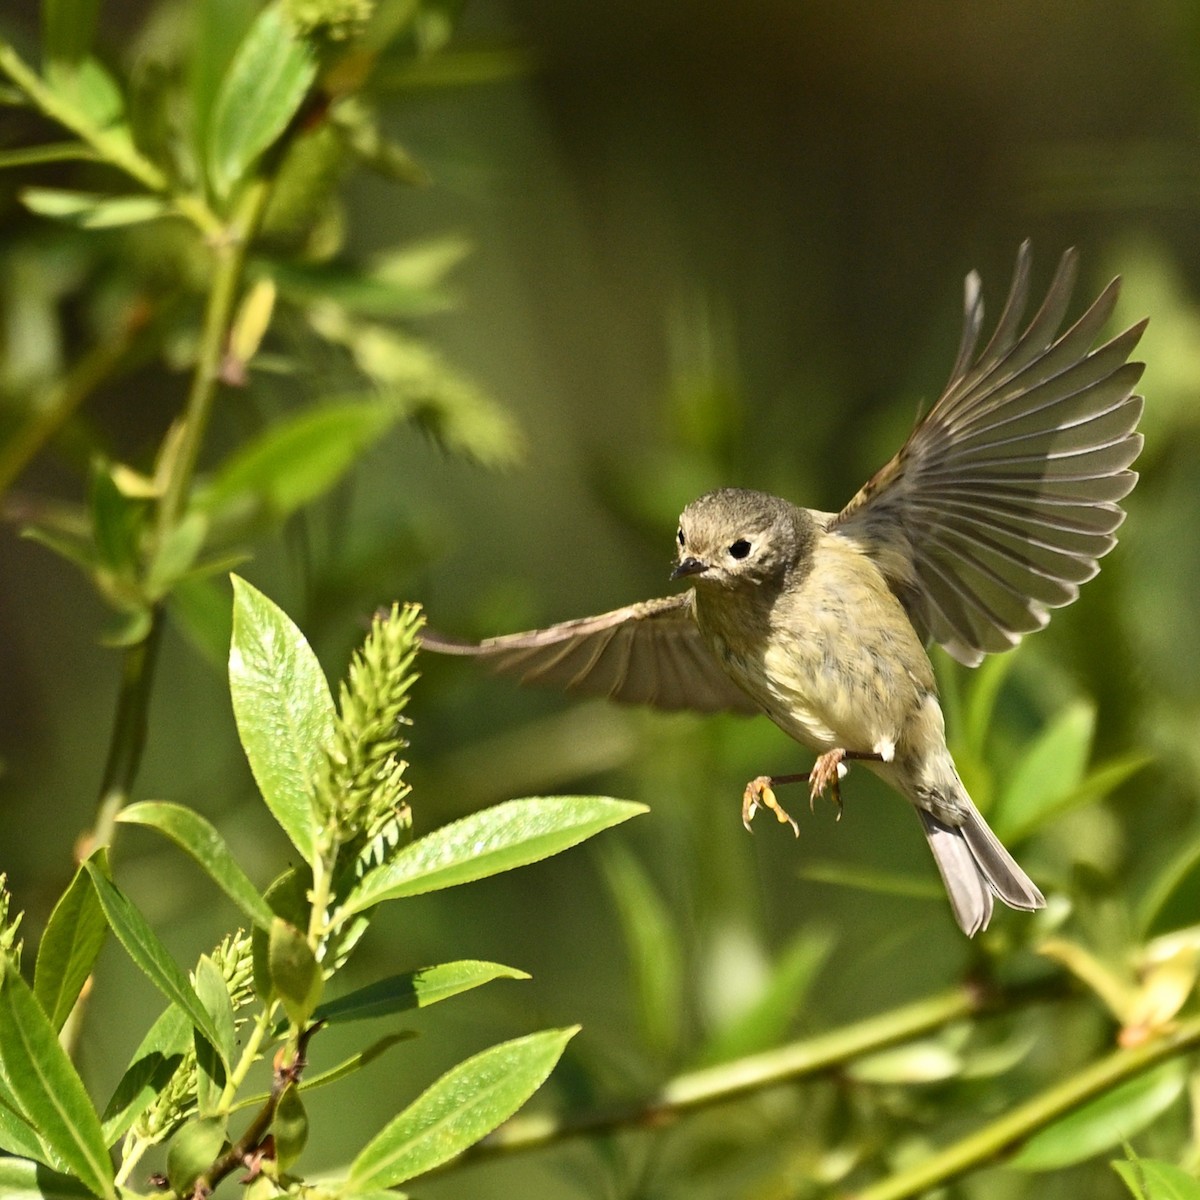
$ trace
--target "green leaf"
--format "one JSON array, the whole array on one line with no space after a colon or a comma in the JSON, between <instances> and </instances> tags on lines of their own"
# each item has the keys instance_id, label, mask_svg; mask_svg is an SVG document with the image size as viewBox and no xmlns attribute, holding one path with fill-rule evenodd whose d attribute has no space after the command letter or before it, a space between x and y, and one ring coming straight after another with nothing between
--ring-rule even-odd
<instances>
[{"instance_id":1,"label":"green leaf","mask_svg":"<svg viewBox=\"0 0 1200 1200\"><path fill-rule=\"evenodd\" d=\"M197 1096L200 1117L213 1115L227 1080L227 1073L222 1063L234 1061L236 1049L236 1028L232 1002L228 986L218 967L208 955L201 955L194 976L197 995L212 1018L213 1025L221 1040L215 1049L206 1039L197 1035L195 1041L198 1069Z\"/></svg>"},{"instance_id":2,"label":"green leaf","mask_svg":"<svg viewBox=\"0 0 1200 1200\"><path fill-rule=\"evenodd\" d=\"M177 1196L186 1196L191 1193L198 1177L207 1170L221 1153L226 1143L226 1118L221 1115L194 1120L183 1126L170 1141L167 1157L167 1177L173 1191Z\"/></svg>"},{"instance_id":3,"label":"green leaf","mask_svg":"<svg viewBox=\"0 0 1200 1200\"><path fill-rule=\"evenodd\" d=\"M124 94L117 80L95 56L84 56L71 61L62 58L50 59L46 64L45 81L64 108L73 109L75 121L106 132L109 148L132 149L130 129L124 124L126 106Z\"/></svg>"},{"instance_id":4,"label":"green leaf","mask_svg":"<svg viewBox=\"0 0 1200 1200\"><path fill-rule=\"evenodd\" d=\"M1138 928L1144 933L1149 932L1157 918L1176 891L1192 873L1200 861L1200 832L1193 831L1181 841L1172 853L1165 864L1154 871L1144 894L1139 900L1136 908Z\"/></svg>"},{"instance_id":5,"label":"green leaf","mask_svg":"<svg viewBox=\"0 0 1200 1200\"><path fill-rule=\"evenodd\" d=\"M181 1009L219 1053L221 1049L221 1034L183 972L141 914L128 899L107 877L94 856L83 865L89 874L110 926L134 962L171 1002Z\"/></svg>"},{"instance_id":6,"label":"green leaf","mask_svg":"<svg viewBox=\"0 0 1200 1200\"><path fill-rule=\"evenodd\" d=\"M323 978L320 966L302 933L289 923L276 917L271 928L268 949L268 963L273 993L280 998L291 1021L297 1027L304 1027L319 1001L323 985Z\"/></svg>"},{"instance_id":7,"label":"green leaf","mask_svg":"<svg viewBox=\"0 0 1200 1200\"><path fill-rule=\"evenodd\" d=\"M169 529L165 537L159 541L147 569L144 586L147 596L157 600L167 595L178 581L193 568L201 552L208 533L208 523L201 513L192 511Z\"/></svg>"},{"instance_id":8,"label":"green leaf","mask_svg":"<svg viewBox=\"0 0 1200 1200\"><path fill-rule=\"evenodd\" d=\"M678 1048L683 1030L679 1014L684 1011L683 968L680 946L683 940L670 912L648 874L631 854L616 843L607 845L602 860L610 891L616 903L630 964L642 1034L647 1046L661 1058L670 1059Z\"/></svg>"},{"instance_id":9,"label":"green leaf","mask_svg":"<svg viewBox=\"0 0 1200 1200\"><path fill-rule=\"evenodd\" d=\"M97 464L92 471L89 494L89 506L94 539L99 563L116 576L132 578L136 574L139 558L138 536L144 504L133 501L120 490L110 470L104 464Z\"/></svg>"},{"instance_id":10,"label":"green leaf","mask_svg":"<svg viewBox=\"0 0 1200 1200\"><path fill-rule=\"evenodd\" d=\"M791 1029L798 1013L803 1012L808 994L833 948L834 940L827 932L801 928L784 950L760 995L726 1027L718 1031L705 1048L702 1061L707 1065L728 1061L766 1050L781 1043Z\"/></svg>"},{"instance_id":11,"label":"green leaf","mask_svg":"<svg viewBox=\"0 0 1200 1200\"><path fill-rule=\"evenodd\" d=\"M859 867L839 862L810 861L798 868L797 875L805 880L893 896L923 899L944 900L944 890L940 884L906 873Z\"/></svg>"},{"instance_id":12,"label":"green leaf","mask_svg":"<svg viewBox=\"0 0 1200 1200\"><path fill-rule=\"evenodd\" d=\"M102 1123L106 1145L113 1145L121 1138L173 1075L188 1048L193 1042L193 1026L184 1013L174 1005L169 1005L141 1041L104 1111Z\"/></svg>"},{"instance_id":13,"label":"green leaf","mask_svg":"<svg viewBox=\"0 0 1200 1200\"><path fill-rule=\"evenodd\" d=\"M196 500L196 507L216 518L243 508L279 521L329 491L364 452L398 419L392 406L377 402L350 402L324 406L298 414L271 427L262 437L243 446L220 470Z\"/></svg>"},{"instance_id":14,"label":"green leaf","mask_svg":"<svg viewBox=\"0 0 1200 1200\"><path fill-rule=\"evenodd\" d=\"M239 735L264 801L307 863L314 862L317 818L313 810L315 781L324 763L325 750L333 741L335 710L328 684L317 659L301 632L275 604L239 577L233 575L234 597L233 635L229 663L231 693Z\"/></svg>"},{"instance_id":15,"label":"green leaf","mask_svg":"<svg viewBox=\"0 0 1200 1200\"><path fill-rule=\"evenodd\" d=\"M1053 1170L1092 1158L1131 1138L1152 1123L1178 1100L1186 1084L1186 1068L1184 1062L1172 1061L1116 1087L1034 1135L1009 1162L1011 1166L1030 1171Z\"/></svg>"},{"instance_id":16,"label":"green leaf","mask_svg":"<svg viewBox=\"0 0 1200 1200\"><path fill-rule=\"evenodd\" d=\"M462 960L424 968L383 979L320 1006L313 1014L313 1019L336 1023L379 1017L429 1006L498 978L528 979L529 975L523 971L487 961Z\"/></svg>"},{"instance_id":17,"label":"green leaf","mask_svg":"<svg viewBox=\"0 0 1200 1200\"><path fill-rule=\"evenodd\" d=\"M1018 658L1017 653L990 655L972 674L972 681L965 706L963 736L970 754L980 761L984 760L987 737L992 725L992 719L999 693L1004 682Z\"/></svg>"},{"instance_id":18,"label":"green leaf","mask_svg":"<svg viewBox=\"0 0 1200 1200\"><path fill-rule=\"evenodd\" d=\"M146 195L110 196L59 189L31 187L21 190L20 200L34 214L62 221L80 228L94 229L123 227L142 223L168 215L172 210L166 201L158 197Z\"/></svg>"},{"instance_id":19,"label":"green leaf","mask_svg":"<svg viewBox=\"0 0 1200 1200\"><path fill-rule=\"evenodd\" d=\"M296 1084L292 1082L286 1086L278 1101L271 1128L275 1141L276 1159L281 1170L288 1170L299 1156L307 1142L309 1130L309 1123L305 1107Z\"/></svg>"},{"instance_id":20,"label":"green leaf","mask_svg":"<svg viewBox=\"0 0 1200 1200\"><path fill-rule=\"evenodd\" d=\"M344 264L311 264L278 261L270 263L269 270L282 295L296 304L335 303L353 314L370 317L409 318L430 315L446 311L452 304L451 295L427 281L410 279L402 275L392 278L386 273Z\"/></svg>"},{"instance_id":21,"label":"green leaf","mask_svg":"<svg viewBox=\"0 0 1200 1200\"><path fill-rule=\"evenodd\" d=\"M400 1031L385 1036L326 1071L315 1075L306 1074L300 1084L301 1091L305 1094L317 1088L337 1082L354 1074L373 1061L394 1045L417 1037L414 1031ZM233 1111L249 1108L259 1109L268 1100L266 1093L241 1099L233 1107Z\"/></svg>"},{"instance_id":22,"label":"green leaf","mask_svg":"<svg viewBox=\"0 0 1200 1200\"><path fill-rule=\"evenodd\" d=\"M988 813L988 821L1002 840L1012 841L1017 830L1034 830L1059 809L1062 800L1081 784L1092 744L1096 717L1095 706L1086 700L1068 706L1027 750L997 802Z\"/></svg>"},{"instance_id":23,"label":"green leaf","mask_svg":"<svg viewBox=\"0 0 1200 1200\"><path fill-rule=\"evenodd\" d=\"M18 1102L0 1078L0 1150L7 1154L14 1154L36 1160L39 1165L49 1162L62 1166L58 1155L40 1136L37 1131L12 1108ZM4 1154L0 1154L0 1165L4 1160ZM7 1196L6 1192L0 1191L0 1195Z\"/></svg>"},{"instance_id":24,"label":"green leaf","mask_svg":"<svg viewBox=\"0 0 1200 1200\"><path fill-rule=\"evenodd\" d=\"M214 104L209 131L208 170L211 185L218 197L227 198L260 156L280 137L299 109L316 75L316 60L309 47L296 34L279 3L264 8L250 28L229 65Z\"/></svg>"},{"instance_id":25,"label":"green leaf","mask_svg":"<svg viewBox=\"0 0 1200 1200\"><path fill-rule=\"evenodd\" d=\"M497 1045L470 1058L446 1073L374 1138L352 1162L348 1184L354 1190L389 1188L430 1170L456 1156L513 1115L545 1081L579 1027L541 1032Z\"/></svg>"},{"instance_id":26,"label":"green leaf","mask_svg":"<svg viewBox=\"0 0 1200 1200\"><path fill-rule=\"evenodd\" d=\"M98 1196L115 1198L114 1173L97 1114L78 1075L59 1042L56 1031L11 959L5 959L0 970L0 1073L21 1114L53 1150L60 1161L46 1165L65 1167Z\"/></svg>"},{"instance_id":27,"label":"green leaf","mask_svg":"<svg viewBox=\"0 0 1200 1200\"><path fill-rule=\"evenodd\" d=\"M133 804L124 809L118 818L122 822L156 829L174 842L197 862L252 923L265 930L270 930L274 915L265 900L239 866L222 836L208 820L193 810L173 803L148 801Z\"/></svg>"},{"instance_id":28,"label":"green leaf","mask_svg":"<svg viewBox=\"0 0 1200 1200\"><path fill-rule=\"evenodd\" d=\"M1172 1163L1151 1159L1133 1157L1132 1159L1115 1161L1112 1165L1137 1200L1200 1200L1200 1180Z\"/></svg>"},{"instance_id":29,"label":"green leaf","mask_svg":"<svg viewBox=\"0 0 1200 1200\"><path fill-rule=\"evenodd\" d=\"M508 801L449 824L404 847L391 861L367 874L349 895L339 914L341 919L386 901L471 882L549 857L646 810L644 805L603 797L542 797Z\"/></svg>"},{"instance_id":30,"label":"green leaf","mask_svg":"<svg viewBox=\"0 0 1200 1200\"><path fill-rule=\"evenodd\" d=\"M35 969L34 993L54 1028L60 1030L68 1017L93 966L106 937L108 926L89 878L80 867L52 912L40 942Z\"/></svg>"},{"instance_id":31,"label":"green leaf","mask_svg":"<svg viewBox=\"0 0 1200 1200\"><path fill-rule=\"evenodd\" d=\"M0 1157L0 1194L7 1200L75 1200L95 1196L79 1180L53 1172L40 1163L18 1158Z\"/></svg>"}]
</instances>

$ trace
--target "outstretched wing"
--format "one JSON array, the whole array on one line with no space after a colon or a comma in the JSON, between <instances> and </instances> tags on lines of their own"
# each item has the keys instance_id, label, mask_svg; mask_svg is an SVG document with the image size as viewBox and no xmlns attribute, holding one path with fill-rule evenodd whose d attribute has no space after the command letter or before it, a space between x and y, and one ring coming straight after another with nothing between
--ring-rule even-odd
<instances>
[{"instance_id":1,"label":"outstretched wing","mask_svg":"<svg viewBox=\"0 0 1200 1200\"><path fill-rule=\"evenodd\" d=\"M759 712L758 706L730 680L703 641L692 615L693 591L636 604L595 616L569 621L543 629L489 638L479 643L462 642L424 629L421 634L422 647L439 652L480 657L498 673L516 676L522 682L555 686L584 694L603 696L625 703L650 705L661 709L706 712L728 711L747 714Z\"/></svg>"},{"instance_id":2,"label":"outstretched wing","mask_svg":"<svg viewBox=\"0 0 1200 1200\"><path fill-rule=\"evenodd\" d=\"M973 359L984 315L977 274L967 276L965 324L958 355L946 389L900 450L830 523L830 531L853 539L877 560L921 636L941 643L958 661L974 666L988 653L1006 649L1049 620L1049 610L1074 601L1080 584L1099 572L1098 560L1116 544L1115 532L1126 514L1116 504L1133 488L1137 475L1128 468L1140 452L1143 437L1135 431L1144 400L1133 392L1144 365L1127 361L1146 326L1143 320L1097 348L1092 348L1116 301L1120 281L1114 279L1074 325L1058 336L1078 270L1075 251L1064 253L1043 305L1023 332L1019 332L1028 295L1030 253L1028 241L1020 247L1014 279L995 333L979 357Z\"/></svg>"}]
</instances>

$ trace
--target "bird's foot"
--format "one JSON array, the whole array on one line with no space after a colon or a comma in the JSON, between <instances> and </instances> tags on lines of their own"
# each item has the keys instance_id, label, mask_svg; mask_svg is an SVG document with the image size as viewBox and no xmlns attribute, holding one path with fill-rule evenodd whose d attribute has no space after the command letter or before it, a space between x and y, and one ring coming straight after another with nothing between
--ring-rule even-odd
<instances>
[{"instance_id":1,"label":"bird's foot","mask_svg":"<svg viewBox=\"0 0 1200 1200\"><path fill-rule=\"evenodd\" d=\"M742 806L742 821L748 832L751 828L751 821L760 807L770 809L780 822L790 824L795 835L799 836L798 824L779 803L772 788L775 782L793 782L793 777L783 777L759 776L749 782L744 791Z\"/></svg>"},{"instance_id":2,"label":"bird's foot","mask_svg":"<svg viewBox=\"0 0 1200 1200\"><path fill-rule=\"evenodd\" d=\"M811 811L817 797L822 796L828 787L831 798L837 809L837 821L841 819L843 804L840 791L840 780L845 777L848 769L844 761L847 757L847 750L836 748L820 755L809 774Z\"/></svg>"}]
</instances>

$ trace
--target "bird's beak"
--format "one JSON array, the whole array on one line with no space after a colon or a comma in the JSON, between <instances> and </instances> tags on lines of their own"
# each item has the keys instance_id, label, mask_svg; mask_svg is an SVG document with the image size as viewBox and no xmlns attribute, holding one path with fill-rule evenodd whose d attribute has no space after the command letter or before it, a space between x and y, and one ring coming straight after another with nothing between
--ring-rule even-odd
<instances>
[{"instance_id":1,"label":"bird's beak","mask_svg":"<svg viewBox=\"0 0 1200 1200\"><path fill-rule=\"evenodd\" d=\"M694 557L689 556L681 560L673 571L670 577L672 581L689 576L701 574L709 569L709 564Z\"/></svg>"}]
</instances>

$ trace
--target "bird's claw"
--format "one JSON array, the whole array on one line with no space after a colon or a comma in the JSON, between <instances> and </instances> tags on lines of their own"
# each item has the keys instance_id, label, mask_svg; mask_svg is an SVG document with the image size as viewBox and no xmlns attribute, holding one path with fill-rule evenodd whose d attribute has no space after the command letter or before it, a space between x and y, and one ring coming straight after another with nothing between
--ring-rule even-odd
<instances>
[{"instance_id":1,"label":"bird's claw","mask_svg":"<svg viewBox=\"0 0 1200 1200\"><path fill-rule=\"evenodd\" d=\"M774 812L779 822L790 824L796 837L800 837L798 824L779 803L772 787L773 779L769 776L759 776L747 784L744 791L742 807L742 820L747 831L751 831L751 821L760 807L768 809Z\"/></svg>"},{"instance_id":2,"label":"bird's claw","mask_svg":"<svg viewBox=\"0 0 1200 1200\"><path fill-rule=\"evenodd\" d=\"M844 749L837 748L824 753L818 757L809 775L810 791L810 811L812 811L817 797L822 795L828 786L831 798L837 809L836 820L840 821L843 809L843 804L840 789L840 780L846 776L848 769L844 761L847 753Z\"/></svg>"}]
</instances>

